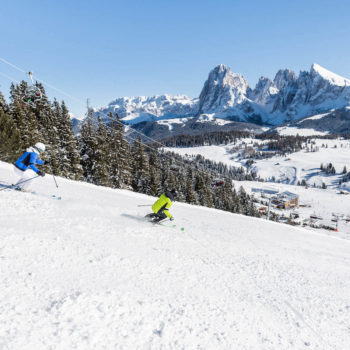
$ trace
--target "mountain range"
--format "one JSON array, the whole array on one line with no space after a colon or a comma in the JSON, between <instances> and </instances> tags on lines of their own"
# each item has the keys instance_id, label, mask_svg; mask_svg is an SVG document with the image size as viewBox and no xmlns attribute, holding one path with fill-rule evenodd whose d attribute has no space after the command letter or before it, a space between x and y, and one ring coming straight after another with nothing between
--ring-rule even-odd
<instances>
[{"instance_id":1,"label":"mountain range","mask_svg":"<svg viewBox=\"0 0 350 350\"><path fill-rule=\"evenodd\" d=\"M298 126L297 121L316 115L325 114L328 121L322 124L322 129L332 133L335 125L330 125L329 118L340 109L343 123L341 130L349 130L350 116L350 109L345 107L350 106L350 80L342 77L314 63L309 71L301 71L298 75L288 69L282 69L277 72L273 80L266 77L261 77L253 90L243 75L232 72L230 68L222 64L215 67L210 73L198 98L193 99L185 95L164 95L149 97L125 97L114 100L108 106L94 110L95 116L103 118L108 123L108 113L118 113L124 124L129 124L153 137L163 137L168 134L199 133L209 131L235 129L261 132L268 128L291 124ZM309 128L317 129L321 118L311 119L306 123Z\"/></svg>"}]
</instances>

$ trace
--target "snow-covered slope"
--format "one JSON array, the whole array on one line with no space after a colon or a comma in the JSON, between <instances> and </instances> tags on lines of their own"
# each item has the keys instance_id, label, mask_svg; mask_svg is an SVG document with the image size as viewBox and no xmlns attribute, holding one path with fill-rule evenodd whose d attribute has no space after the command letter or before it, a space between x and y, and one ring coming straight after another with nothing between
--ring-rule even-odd
<instances>
[{"instance_id":1,"label":"snow-covered slope","mask_svg":"<svg viewBox=\"0 0 350 350\"><path fill-rule=\"evenodd\" d=\"M282 135L315 135L338 134L346 135L350 133L350 110L349 106L344 108L332 109L325 113L317 114L306 117L292 122L286 123L282 125L272 129L271 128L269 132L273 133L276 132Z\"/></svg>"},{"instance_id":2,"label":"snow-covered slope","mask_svg":"<svg viewBox=\"0 0 350 350\"><path fill-rule=\"evenodd\" d=\"M172 210L178 226L184 227L184 231L153 225L140 219L150 210L137 204L151 204L154 199L143 195L59 179L59 193L63 198L60 202L41 196L55 190L52 178L48 177L38 179L34 187L39 195L29 194L6 190L0 192L1 225L0 230L0 344L3 349L228 349L346 349L350 341L349 327L350 317L349 276L350 242L297 228L210 209L175 203ZM0 180L11 181L11 166L0 162Z\"/></svg>"},{"instance_id":3,"label":"snow-covered slope","mask_svg":"<svg viewBox=\"0 0 350 350\"><path fill-rule=\"evenodd\" d=\"M179 120L185 125L189 124L189 119L197 118L203 115L210 115L216 118L224 118L235 121L259 124L280 125L284 123L298 120L302 118L343 108L350 105L350 80L342 77L314 63L309 72L300 72L299 76L289 69L279 70L273 80L264 77L260 78L255 88L251 89L243 75L236 73L232 73L230 68L222 64L215 67L210 73L198 98L192 99L183 95L176 96L164 95L152 97L144 97L120 98L112 102L106 107L95 110L95 115L107 119L108 112L118 112L124 122L134 124L146 121L158 122L165 119L176 119L175 125ZM336 119L334 124L339 123Z\"/></svg>"}]
</instances>

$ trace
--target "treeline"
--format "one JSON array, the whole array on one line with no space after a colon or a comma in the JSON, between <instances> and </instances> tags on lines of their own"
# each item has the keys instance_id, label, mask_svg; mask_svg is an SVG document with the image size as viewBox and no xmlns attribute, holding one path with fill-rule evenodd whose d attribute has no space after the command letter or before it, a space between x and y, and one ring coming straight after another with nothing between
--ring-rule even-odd
<instances>
[{"instance_id":1,"label":"treeline","mask_svg":"<svg viewBox=\"0 0 350 350\"><path fill-rule=\"evenodd\" d=\"M23 81L17 85L12 84L10 90L10 97L11 101L8 105L0 92L0 159L4 161L11 162L15 161L24 151L27 147L31 146L40 141L49 146L46 153L47 158L50 159L50 166L49 170L58 175L73 179L82 179L82 169L78 144L77 140L74 136L68 110L64 102L59 103L58 101L50 102L47 97L43 86L37 83L37 87L43 92L42 99L37 102L34 108L26 106L23 101L28 85Z\"/></svg>"},{"instance_id":2,"label":"treeline","mask_svg":"<svg viewBox=\"0 0 350 350\"><path fill-rule=\"evenodd\" d=\"M265 150L272 151L276 152L276 154L284 155L300 151L305 143L308 141L308 138L300 136L292 136L270 135L257 135L256 138L263 140L268 140L268 142L264 144Z\"/></svg>"},{"instance_id":3,"label":"treeline","mask_svg":"<svg viewBox=\"0 0 350 350\"><path fill-rule=\"evenodd\" d=\"M221 131L219 132L213 132L207 133L200 135L182 135L174 136L161 140L161 143L168 147L190 147L210 145L218 145L227 144L235 142L240 139L253 136L250 132L242 131ZM157 144L153 145L157 147Z\"/></svg>"},{"instance_id":4,"label":"treeline","mask_svg":"<svg viewBox=\"0 0 350 350\"><path fill-rule=\"evenodd\" d=\"M179 193L179 200L185 202L253 216L258 216L251 199L241 186L237 191L232 185L232 179L244 180L253 179L253 174L247 174L242 168L237 169L229 168L224 164L211 162L199 156L189 159L183 159L178 155L158 151L149 145L144 145L139 138L132 143L126 140L123 127L117 115L109 115L110 121L108 126L101 120L90 118L82 125L81 132L78 136L74 136L68 110L64 102L48 101L43 85L37 84L42 93L42 99L33 107L23 104L23 98L28 86L24 81L17 85L11 85L9 105L0 93L0 159L11 163L28 147L39 141L47 145L46 159L50 162L44 171L69 178L114 188L124 188L154 196L158 196L167 189L176 188ZM222 184L217 189L214 185L218 178Z\"/></svg>"}]
</instances>

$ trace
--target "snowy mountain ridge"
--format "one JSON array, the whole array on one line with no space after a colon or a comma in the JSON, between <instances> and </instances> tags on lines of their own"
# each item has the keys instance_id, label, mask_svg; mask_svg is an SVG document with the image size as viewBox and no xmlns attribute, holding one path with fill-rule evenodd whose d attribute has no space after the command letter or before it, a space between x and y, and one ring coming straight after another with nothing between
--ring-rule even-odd
<instances>
[{"instance_id":1,"label":"snowy mountain ridge","mask_svg":"<svg viewBox=\"0 0 350 350\"><path fill-rule=\"evenodd\" d=\"M242 74L232 72L230 68L222 64L218 65L210 72L198 98L193 99L184 95L162 95L150 97L125 97L114 100L108 106L95 110L95 115L108 120L106 115L110 112L117 112L125 123L134 124L142 122L157 122L163 120L177 119L176 123L185 118L182 123L187 124L189 118L198 118L204 115L212 115L214 119L225 119L238 122L248 122L263 125L272 125L276 126L288 122L295 121L304 117L327 112L333 109L339 109L350 105L350 80L329 71L315 62L309 72L303 71L297 76L291 69L279 70L273 80L262 76L253 90Z\"/></svg>"}]
</instances>

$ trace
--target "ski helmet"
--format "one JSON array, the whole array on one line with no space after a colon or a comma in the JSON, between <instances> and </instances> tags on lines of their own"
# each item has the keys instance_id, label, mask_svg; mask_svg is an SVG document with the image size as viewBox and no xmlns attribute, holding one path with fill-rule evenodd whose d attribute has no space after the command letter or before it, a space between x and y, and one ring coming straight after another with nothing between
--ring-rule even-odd
<instances>
[{"instance_id":1,"label":"ski helmet","mask_svg":"<svg viewBox=\"0 0 350 350\"><path fill-rule=\"evenodd\" d=\"M173 189L170 191L174 198L176 198L178 195L178 191L175 189Z\"/></svg>"},{"instance_id":2,"label":"ski helmet","mask_svg":"<svg viewBox=\"0 0 350 350\"><path fill-rule=\"evenodd\" d=\"M35 148L39 151L39 153L45 152L46 148L46 147L43 143L39 142L37 142L34 147Z\"/></svg>"}]
</instances>

